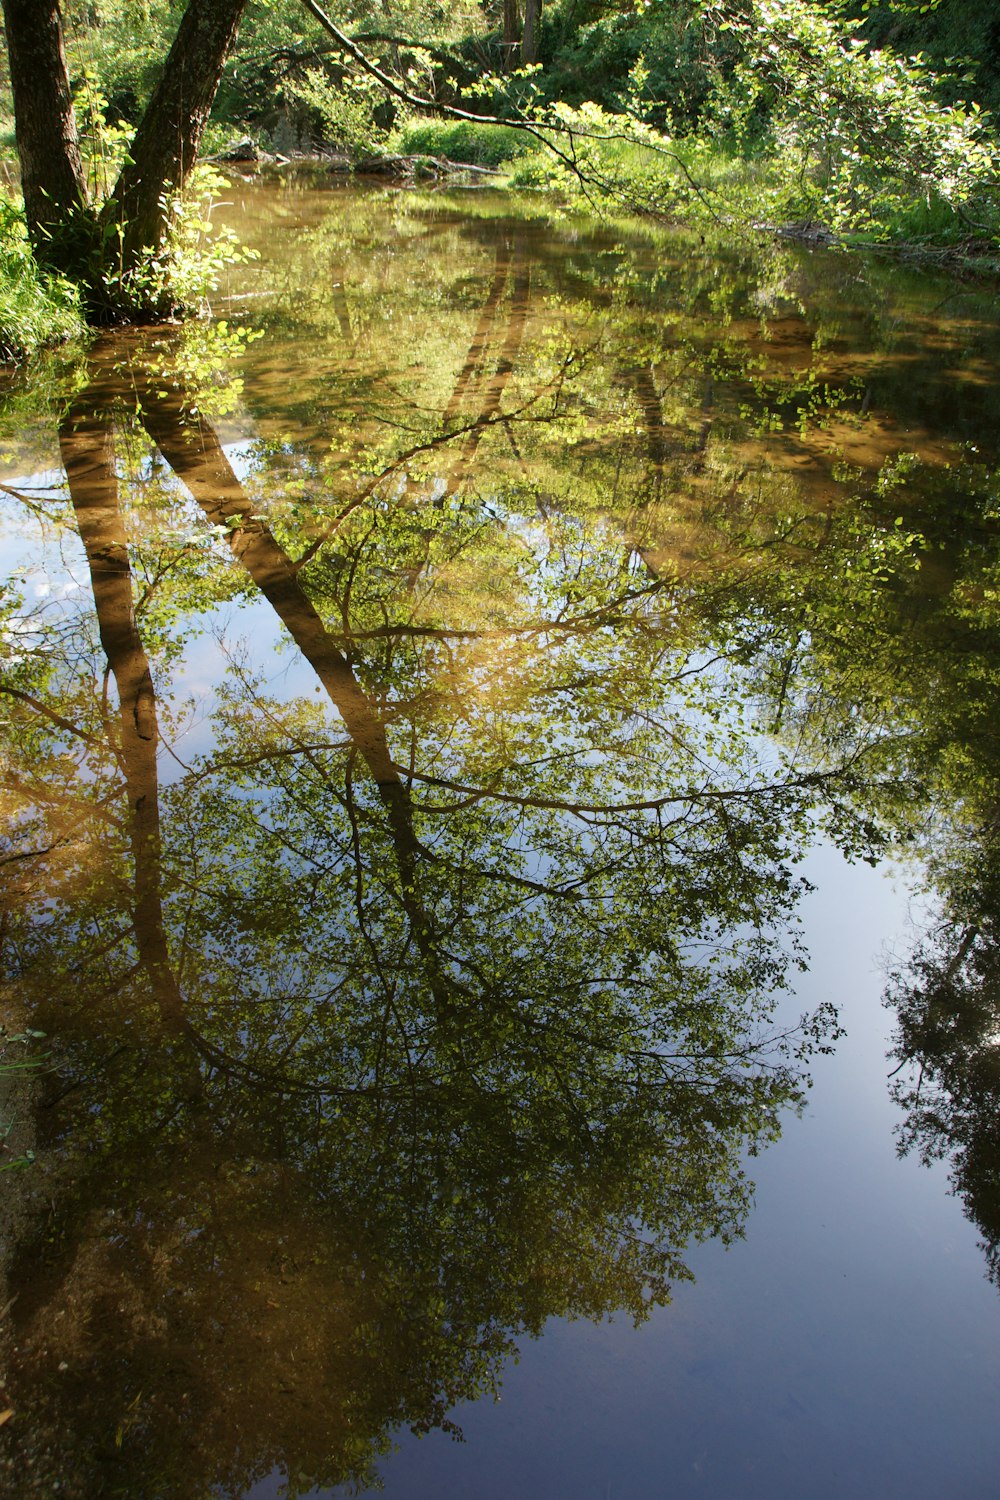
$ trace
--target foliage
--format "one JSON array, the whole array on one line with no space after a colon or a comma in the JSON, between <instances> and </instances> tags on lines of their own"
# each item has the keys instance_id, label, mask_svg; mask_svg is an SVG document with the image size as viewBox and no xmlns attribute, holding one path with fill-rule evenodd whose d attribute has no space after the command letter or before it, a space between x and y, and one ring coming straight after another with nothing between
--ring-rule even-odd
<instances>
[{"instance_id":1,"label":"foliage","mask_svg":"<svg viewBox=\"0 0 1000 1500\"><path fill-rule=\"evenodd\" d=\"M408 121L395 135L393 143L400 151L447 158L457 162L465 162L487 166L497 166L515 160L532 149L533 140L522 131L507 127L479 125L472 122L424 118Z\"/></svg>"},{"instance_id":2,"label":"foliage","mask_svg":"<svg viewBox=\"0 0 1000 1500\"><path fill-rule=\"evenodd\" d=\"M323 70L314 67L305 69L300 78L288 82L287 87L290 97L297 102L308 107L319 119L324 142L359 152L374 150L385 143L388 132L378 124L378 116L384 101L383 91L371 78L361 75L357 77L343 76L333 79Z\"/></svg>"},{"instance_id":3,"label":"foliage","mask_svg":"<svg viewBox=\"0 0 1000 1500\"><path fill-rule=\"evenodd\" d=\"M101 203L107 198L126 158L132 130L128 124L111 118L109 101L95 75L85 70L75 84L73 104L79 124L80 148L84 161L89 191L96 202Z\"/></svg>"},{"instance_id":4,"label":"foliage","mask_svg":"<svg viewBox=\"0 0 1000 1500\"><path fill-rule=\"evenodd\" d=\"M591 102L614 114L630 114L670 132L688 133L696 128L720 70L727 68L732 47L716 45L696 3L669 4L662 0L628 9L597 4L580 5L577 0L560 0L542 15L542 72L536 81L542 98L578 107Z\"/></svg>"},{"instance_id":5,"label":"foliage","mask_svg":"<svg viewBox=\"0 0 1000 1500\"><path fill-rule=\"evenodd\" d=\"M226 66L215 107L216 119L245 124L281 150L294 142L307 148L325 126L329 142L375 148L397 117L396 106L381 93L374 97L370 79L335 50L298 0L282 0L276 4L250 6L242 27L240 45ZM426 0L394 0L393 5L357 4L343 21L362 40L368 54L421 92L435 94L439 83L446 89L453 75L471 76L468 62L460 57L460 40L483 33L486 25L477 0L450 0L445 4L428 4ZM372 135L364 137L362 124L370 124Z\"/></svg>"},{"instance_id":6,"label":"foliage","mask_svg":"<svg viewBox=\"0 0 1000 1500\"><path fill-rule=\"evenodd\" d=\"M608 109L589 101L571 109L563 99L546 104L546 79L536 83L536 117L557 160L550 167L537 155L513 170L512 183L556 184L597 204L736 227L763 221L815 221L835 230L881 238L922 238L941 243L996 236L1000 222L996 148L989 121L976 107L942 103L936 93L936 79L923 61L875 51L813 0L762 0L748 9L715 0L700 9L701 33L711 80L698 104L698 130L649 103L652 75L649 55L637 53Z\"/></svg>"},{"instance_id":7,"label":"foliage","mask_svg":"<svg viewBox=\"0 0 1000 1500\"><path fill-rule=\"evenodd\" d=\"M915 201L940 201L968 223L979 215L996 216L997 149L976 106L943 105L934 97L934 77L922 62L872 50L862 40L845 33L828 13L810 0L756 0L748 13L734 16L726 5L716 8L720 26L741 38L745 59L714 97L713 108L722 127L765 156L776 184L766 195L778 214L819 218L839 229L871 229L884 234Z\"/></svg>"},{"instance_id":8,"label":"foliage","mask_svg":"<svg viewBox=\"0 0 1000 1500\"><path fill-rule=\"evenodd\" d=\"M916 0L871 0L857 11L863 18L863 34L876 47L890 49L903 57L922 56L935 74L935 91L948 104L970 99L995 115L1000 107L1000 9L995 0L981 0L973 7L960 0L934 0L934 4Z\"/></svg>"},{"instance_id":9,"label":"foliage","mask_svg":"<svg viewBox=\"0 0 1000 1500\"><path fill-rule=\"evenodd\" d=\"M1000 1288L1000 1044L998 1037L1000 982L1000 937L997 926L997 855L995 823L964 828L962 843L951 850L949 879L941 882L943 902L931 935L916 948L907 965L892 976L885 1001L896 1013L893 1096L905 1114L896 1134L901 1155L915 1150L922 1161L948 1160L953 1190L963 1199L966 1213L980 1231L990 1279ZM938 860L939 881L946 862Z\"/></svg>"},{"instance_id":10,"label":"foliage","mask_svg":"<svg viewBox=\"0 0 1000 1500\"><path fill-rule=\"evenodd\" d=\"M183 193L176 195L171 214L173 229L162 256L156 261L149 262L144 272L150 277L143 287L153 299L173 296L190 309L199 308L219 285L221 276L230 268L256 259L255 252L241 244L232 228L213 224L214 204L230 190L228 180L207 164L201 163L193 170Z\"/></svg>"},{"instance_id":11,"label":"foliage","mask_svg":"<svg viewBox=\"0 0 1000 1500\"><path fill-rule=\"evenodd\" d=\"M107 117L116 125L135 125L151 92L159 61L169 44L171 29L176 26L177 6L168 0L71 0L63 8L67 52L73 84L96 87L105 99Z\"/></svg>"},{"instance_id":12,"label":"foliage","mask_svg":"<svg viewBox=\"0 0 1000 1500\"><path fill-rule=\"evenodd\" d=\"M16 360L46 345L69 340L83 333L83 321L78 293L68 282L45 276L38 268L32 256L20 207L5 193L0 193L0 360Z\"/></svg>"}]
</instances>

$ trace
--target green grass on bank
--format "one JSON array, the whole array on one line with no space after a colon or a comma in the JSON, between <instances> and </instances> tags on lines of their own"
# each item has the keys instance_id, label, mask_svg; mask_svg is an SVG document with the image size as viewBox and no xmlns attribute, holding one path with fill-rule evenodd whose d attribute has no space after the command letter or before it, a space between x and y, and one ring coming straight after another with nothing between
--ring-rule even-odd
<instances>
[{"instance_id":1,"label":"green grass on bank","mask_svg":"<svg viewBox=\"0 0 1000 1500\"><path fill-rule=\"evenodd\" d=\"M19 360L43 347L66 341L82 333L84 321L77 292L66 282L47 279L37 268L32 257L20 208L7 196L0 196L0 360L7 362Z\"/></svg>"},{"instance_id":2,"label":"green grass on bank","mask_svg":"<svg viewBox=\"0 0 1000 1500\"><path fill-rule=\"evenodd\" d=\"M43 347L66 341L82 333L84 322L75 291L64 283L49 283L39 274L28 256L16 252L11 254L9 245L0 243L0 361L10 362L19 360Z\"/></svg>"},{"instance_id":3,"label":"green grass on bank","mask_svg":"<svg viewBox=\"0 0 1000 1500\"><path fill-rule=\"evenodd\" d=\"M499 167L530 153L535 146L534 139L524 131L505 126L478 125L472 122L428 119L417 119L401 127L391 142L391 148L405 154L433 156L459 162L488 167Z\"/></svg>"}]
</instances>

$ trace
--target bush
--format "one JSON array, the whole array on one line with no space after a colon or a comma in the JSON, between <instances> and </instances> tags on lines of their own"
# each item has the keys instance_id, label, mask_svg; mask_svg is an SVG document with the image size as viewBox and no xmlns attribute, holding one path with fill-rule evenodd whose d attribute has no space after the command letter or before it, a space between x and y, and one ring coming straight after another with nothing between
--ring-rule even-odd
<instances>
[{"instance_id":1,"label":"bush","mask_svg":"<svg viewBox=\"0 0 1000 1500\"><path fill-rule=\"evenodd\" d=\"M936 98L936 78L919 60L871 50L811 0L753 0L748 13L726 0L712 0L721 26L741 39L745 59L714 97L713 110L723 133L738 140L742 134L766 160L778 186L763 209L777 217L813 216L839 229L892 236L920 202L926 205L925 217L941 223L958 219L991 235L1000 209L999 151L986 118L974 106L944 105Z\"/></svg>"},{"instance_id":2,"label":"bush","mask_svg":"<svg viewBox=\"0 0 1000 1500\"><path fill-rule=\"evenodd\" d=\"M678 0L670 6L659 4L607 10L601 5L580 6L579 0L559 0L543 17L541 52L545 67L536 84L544 101L560 101L575 107L592 102L611 112L626 111L659 128L682 134L695 129L720 69L731 63L734 49L727 40L709 36L694 0Z\"/></svg>"},{"instance_id":3,"label":"bush","mask_svg":"<svg viewBox=\"0 0 1000 1500\"><path fill-rule=\"evenodd\" d=\"M64 281L46 279L38 270L32 257L20 208L8 196L0 195L0 360L9 361L20 358L45 345L66 341L83 331L83 319L76 290Z\"/></svg>"},{"instance_id":4,"label":"bush","mask_svg":"<svg viewBox=\"0 0 1000 1500\"><path fill-rule=\"evenodd\" d=\"M472 122L423 119L411 122L400 129L392 145L402 153L442 157L454 161L494 167L516 159L536 149L537 142L525 132L502 126L477 125Z\"/></svg>"}]
</instances>

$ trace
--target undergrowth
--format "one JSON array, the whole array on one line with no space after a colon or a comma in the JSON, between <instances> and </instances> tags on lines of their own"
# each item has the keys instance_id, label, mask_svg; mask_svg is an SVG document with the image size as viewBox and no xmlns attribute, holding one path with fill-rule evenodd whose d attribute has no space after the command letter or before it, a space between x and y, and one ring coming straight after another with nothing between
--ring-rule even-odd
<instances>
[{"instance_id":1,"label":"undergrowth","mask_svg":"<svg viewBox=\"0 0 1000 1500\"><path fill-rule=\"evenodd\" d=\"M391 143L392 147L404 154L422 154L480 166L497 167L515 160L533 151L537 143L526 132L507 126L480 125L473 122L429 119L417 119L407 123L398 130Z\"/></svg>"},{"instance_id":2,"label":"undergrowth","mask_svg":"<svg viewBox=\"0 0 1000 1500\"><path fill-rule=\"evenodd\" d=\"M20 359L42 347L70 340L83 332L84 321L78 291L67 282L43 276L33 260L20 206L9 194L0 192L0 360L8 362Z\"/></svg>"}]
</instances>

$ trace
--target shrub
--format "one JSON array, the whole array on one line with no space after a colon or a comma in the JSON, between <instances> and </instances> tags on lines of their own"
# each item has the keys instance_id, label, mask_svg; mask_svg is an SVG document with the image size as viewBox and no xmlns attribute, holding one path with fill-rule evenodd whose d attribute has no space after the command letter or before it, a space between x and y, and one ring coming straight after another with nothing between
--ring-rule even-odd
<instances>
[{"instance_id":1,"label":"shrub","mask_svg":"<svg viewBox=\"0 0 1000 1500\"><path fill-rule=\"evenodd\" d=\"M67 340L82 332L83 322L77 291L65 281L43 278L32 257L22 214L18 205L6 194L0 193L0 359L7 361L18 359L45 345Z\"/></svg>"},{"instance_id":2,"label":"shrub","mask_svg":"<svg viewBox=\"0 0 1000 1500\"><path fill-rule=\"evenodd\" d=\"M726 0L713 5L722 26L742 40L744 60L715 97L715 115L721 131L737 137L749 131L756 149L763 149L779 185L770 208L775 213L818 217L838 229L890 233L920 200L969 223L984 217L995 221L998 194L997 147L985 116L974 106L942 105L935 92L936 78L920 61L870 49L862 39L846 33L822 6L803 0L754 0L749 10L734 10Z\"/></svg>"},{"instance_id":3,"label":"shrub","mask_svg":"<svg viewBox=\"0 0 1000 1500\"><path fill-rule=\"evenodd\" d=\"M537 142L525 132L510 127L479 125L472 122L420 119L408 123L399 130L394 145L403 153L442 157L455 161L485 166L497 166L516 159L536 149Z\"/></svg>"}]
</instances>

